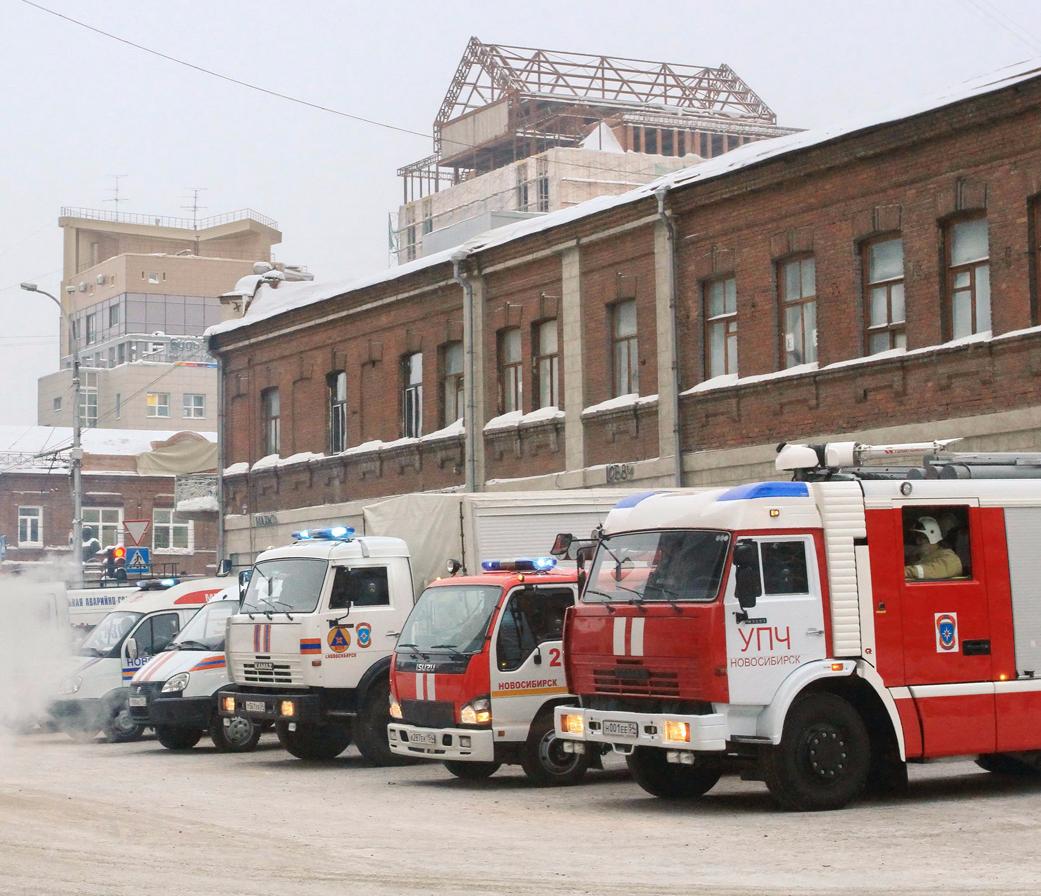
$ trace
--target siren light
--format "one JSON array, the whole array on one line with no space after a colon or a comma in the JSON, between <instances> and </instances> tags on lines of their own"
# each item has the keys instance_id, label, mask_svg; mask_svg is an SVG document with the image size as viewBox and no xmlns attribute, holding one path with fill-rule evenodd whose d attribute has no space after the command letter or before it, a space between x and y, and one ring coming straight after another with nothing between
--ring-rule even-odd
<instances>
[{"instance_id":1,"label":"siren light","mask_svg":"<svg viewBox=\"0 0 1041 896\"><path fill-rule=\"evenodd\" d=\"M486 560L481 563L482 569L486 572L511 571L524 572L544 572L552 570L557 564L557 558L549 556L532 558L517 558L513 560Z\"/></svg>"}]
</instances>

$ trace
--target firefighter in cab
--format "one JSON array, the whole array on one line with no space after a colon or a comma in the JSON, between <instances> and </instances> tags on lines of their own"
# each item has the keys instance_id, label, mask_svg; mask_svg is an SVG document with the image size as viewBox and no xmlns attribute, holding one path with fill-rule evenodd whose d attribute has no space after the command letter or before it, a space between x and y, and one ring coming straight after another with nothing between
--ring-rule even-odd
<instances>
[{"instance_id":1,"label":"firefighter in cab","mask_svg":"<svg viewBox=\"0 0 1041 896\"><path fill-rule=\"evenodd\" d=\"M909 545L908 560L905 569L905 579L929 580L949 579L962 575L962 563L957 554L943 543L943 535L938 521L933 516L921 516L909 533L913 543Z\"/></svg>"}]
</instances>

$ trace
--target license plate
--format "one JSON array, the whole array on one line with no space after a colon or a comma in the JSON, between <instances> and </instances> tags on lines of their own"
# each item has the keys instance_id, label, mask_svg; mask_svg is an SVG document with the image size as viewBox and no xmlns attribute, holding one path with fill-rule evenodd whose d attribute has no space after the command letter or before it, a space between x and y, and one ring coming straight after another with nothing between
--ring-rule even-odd
<instances>
[{"instance_id":1,"label":"license plate","mask_svg":"<svg viewBox=\"0 0 1041 896\"><path fill-rule=\"evenodd\" d=\"M261 701L245 701L244 703L245 711L252 712L263 713L267 711L267 706L265 702Z\"/></svg>"},{"instance_id":2,"label":"license plate","mask_svg":"<svg viewBox=\"0 0 1041 896\"><path fill-rule=\"evenodd\" d=\"M257 671L264 671L268 672L273 671L273 662L267 661L256 661L254 664L254 669Z\"/></svg>"},{"instance_id":3,"label":"license plate","mask_svg":"<svg viewBox=\"0 0 1041 896\"><path fill-rule=\"evenodd\" d=\"M605 720L602 724L602 731L605 736L616 736L637 739L639 731L637 722Z\"/></svg>"},{"instance_id":4,"label":"license plate","mask_svg":"<svg viewBox=\"0 0 1041 896\"><path fill-rule=\"evenodd\" d=\"M409 732L409 742L421 745L432 746L437 746L437 735L433 732Z\"/></svg>"},{"instance_id":5,"label":"license plate","mask_svg":"<svg viewBox=\"0 0 1041 896\"><path fill-rule=\"evenodd\" d=\"M129 699L129 705L132 707L143 707L147 705L147 696L131 696Z\"/></svg>"}]
</instances>

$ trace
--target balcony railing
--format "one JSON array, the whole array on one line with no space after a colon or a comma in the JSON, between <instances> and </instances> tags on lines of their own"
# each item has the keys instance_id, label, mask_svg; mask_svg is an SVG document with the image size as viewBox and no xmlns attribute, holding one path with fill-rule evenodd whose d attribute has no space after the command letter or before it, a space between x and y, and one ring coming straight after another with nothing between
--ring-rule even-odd
<instances>
[{"instance_id":1,"label":"balcony railing","mask_svg":"<svg viewBox=\"0 0 1041 896\"><path fill-rule=\"evenodd\" d=\"M193 230L201 230L241 220L252 220L274 229L279 228L276 221L252 209L245 209L197 219L122 212L76 207L61 207L60 216L114 223L132 224Z\"/></svg>"}]
</instances>

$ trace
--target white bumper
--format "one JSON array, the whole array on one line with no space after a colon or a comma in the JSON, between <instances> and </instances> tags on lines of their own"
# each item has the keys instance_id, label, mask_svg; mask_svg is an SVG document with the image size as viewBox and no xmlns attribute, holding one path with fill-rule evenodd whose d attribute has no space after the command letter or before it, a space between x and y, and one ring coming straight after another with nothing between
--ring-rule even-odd
<instances>
[{"instance_id":1,"label":"white bumper","mask_svg":"<svg viewBox=\"0 0 1041 896\"><path fill-rule=\"evenodd\" d=\"M730 733L727 717L720 713L701 715L659 714L604 711L571 707L556 707L555 712L556 735L563 740L601 744L625 748L643 746L674 750L717 752L725 750ZM690 740L666 739L666 730L684 729ZM564 714L572 718L572 725L562 725L561 719ZM580 726L574 725L575 716L582 721Z\"/></svg>"},{"instance_id":2,"label":"white bumper","mask_svg":"<svg viewBox=\"0 0 1041 896\"><path fill-rule=\"evenodd\" d=\"M440 761L470 761L493 762L495 753L492 730L423 728L416 726L392 722L388 726L389 746L394 753L415 758L425 758Z\"/></svg>"}]
</instances>

